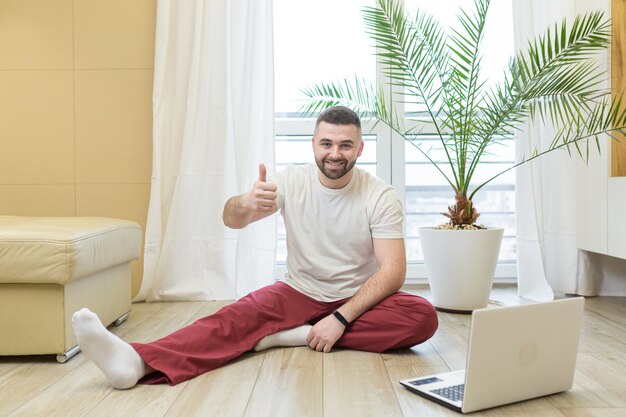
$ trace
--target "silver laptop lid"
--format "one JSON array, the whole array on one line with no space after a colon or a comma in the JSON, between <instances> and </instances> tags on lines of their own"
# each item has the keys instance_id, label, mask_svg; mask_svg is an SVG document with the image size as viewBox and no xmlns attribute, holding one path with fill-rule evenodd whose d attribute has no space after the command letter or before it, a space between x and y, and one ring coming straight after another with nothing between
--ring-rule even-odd
<instances>
[{"instance_id":1,"label":"silver laptop lid","mask_svg":"<svg viewBox=\"0 0 626 417\"><path fill-rule=\"evenodd\" d=\"M462 408L464 413L516 402L564 391L572 387L584 302L584 298L578 297L568 299L502 308L482 309L473 312L466 372L465 393Z\"/></svg>"}]
</instances>

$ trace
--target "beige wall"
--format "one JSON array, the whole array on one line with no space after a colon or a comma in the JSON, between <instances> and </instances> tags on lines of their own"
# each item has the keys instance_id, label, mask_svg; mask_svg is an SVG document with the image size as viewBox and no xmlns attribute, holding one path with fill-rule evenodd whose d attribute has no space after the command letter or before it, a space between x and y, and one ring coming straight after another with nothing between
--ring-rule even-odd
<instances>
[{"instance_id":1,"label":"beige wall","mask_svg":"<svg viewBox=\"0 0 626 417\"><path fill-rule=\"evenodd\" d=\"M105 216L131 219L141 224L144 229L149 197L151 169L152 92L156 0L0 0L0 214L44 216ZM139 260L133 264L133 293L137 292L141 279L143 261Z\"/></svg>"}]
</instances>

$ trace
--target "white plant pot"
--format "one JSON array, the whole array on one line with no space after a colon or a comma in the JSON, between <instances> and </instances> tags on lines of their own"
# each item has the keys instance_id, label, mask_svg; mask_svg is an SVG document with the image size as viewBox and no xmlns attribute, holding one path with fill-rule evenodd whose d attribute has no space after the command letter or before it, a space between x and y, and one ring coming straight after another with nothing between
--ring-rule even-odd
<instances>
[{"instance_id":1,"label":"white plant pot","mask_svg":"<svg viewBox=\"0 0 626 417\"><path fill-rule=\"evenodd\" d=\"M470 312L477 309L486 307L488 303L504 229L500 228L491 228L480 230L443 230L431 228L419 228L419 234L434 305L439 310L458 312Z\"/></svg>"}]
</instances>

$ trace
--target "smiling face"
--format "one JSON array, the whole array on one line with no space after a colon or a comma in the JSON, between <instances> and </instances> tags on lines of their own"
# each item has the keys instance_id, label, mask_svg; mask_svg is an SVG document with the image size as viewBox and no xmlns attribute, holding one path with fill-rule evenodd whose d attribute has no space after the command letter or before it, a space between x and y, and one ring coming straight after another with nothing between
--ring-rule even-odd
<instances>
[{"instance_id":1,"label":"smiling face","mask_svg":"<svg viewBox=\"0 0 626 417\"><path fill-rule=\"evenodd\" d=\"M361 137L361 133L358 127L354 125L340 125L321 122L316 127L312 142L314 154L316 163L319 169L319 177L322 184L329 188L342 188L348 184L352 175L352 170L363 149L363 143Z\"/></svg>"}]
</instances>

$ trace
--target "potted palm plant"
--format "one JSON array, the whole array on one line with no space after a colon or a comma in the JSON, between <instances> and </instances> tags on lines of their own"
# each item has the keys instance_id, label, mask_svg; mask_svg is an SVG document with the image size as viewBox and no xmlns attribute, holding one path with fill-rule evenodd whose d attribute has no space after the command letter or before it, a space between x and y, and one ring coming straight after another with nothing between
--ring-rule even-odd
<instances>
[{"instance_id":1,"label":"potted palm plant","mask_svg":"<svg viewBox=\"0 0 626 417\"><path fill-rule=\"evenodd\" d=\"M610 23L600 11L579 16L570 24L565 21L548 29L511 58L500 82L489 86L481 81L481 47L490 0L475 0L472 10L461 10L458 16L459 26L447 32L438 21L419 9L414 16L408 16L401 4L394 0L378 0L376 6L362 9L367 33L376 42L378 60L383 66L394 94L388 96L359 77L315 84L303 90L309 98L301 111L310 114L332 105L342 104L351 107L363 117L385 124L411 144L433 164L450 186L454 201L443 214L448 224L432 228L420 228L420 237L434 303L440 309L470 311L487 305L503 232L501 228L486 228L475 223L480 215L472 201L484 186L506 172L556 150L566 150L586 158L589 141L597 143L606 133L616 139L625 136L626 114L621 108L621 99L611 99L610 92L600 86L605 76L595 57L610 44ZM513 135L529 123L552 124L555 133L546 147L534 147L533 152L482 183L473 182L480 160L505 138ZM444 162L440 163L430 156L432 149L422 149L418 130L397 114L398 102L412 102L422 107L437 135ZM464 255L470 256L469 264L462 259Z\"/></svg>"}]
</instances>

